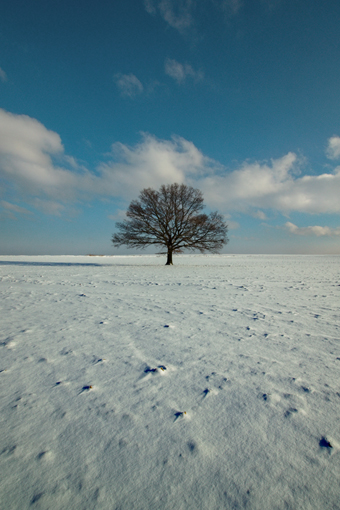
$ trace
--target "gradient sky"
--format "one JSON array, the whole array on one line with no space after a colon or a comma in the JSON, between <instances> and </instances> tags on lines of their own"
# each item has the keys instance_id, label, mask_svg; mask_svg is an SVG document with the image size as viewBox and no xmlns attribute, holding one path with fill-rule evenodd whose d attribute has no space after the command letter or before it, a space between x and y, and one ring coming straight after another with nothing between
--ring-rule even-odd
<instances>
[{"instance_id":1,"label":"gradient sky","mask_svg":"<svg viewBox=\"0 0 340 510\"><path fill-rule=\"evenodd\" d=\"M217 210L227 217L230 241L224 253L340 253L340 0L159 0L12 0L1 3L0 26L0 254L112 254L133 252L112 247L111 239L116 220L122 219L129 203L145 187L159 188L162 183L183 182L203 190L207 210Z\"/></svg>"}]
</instances>

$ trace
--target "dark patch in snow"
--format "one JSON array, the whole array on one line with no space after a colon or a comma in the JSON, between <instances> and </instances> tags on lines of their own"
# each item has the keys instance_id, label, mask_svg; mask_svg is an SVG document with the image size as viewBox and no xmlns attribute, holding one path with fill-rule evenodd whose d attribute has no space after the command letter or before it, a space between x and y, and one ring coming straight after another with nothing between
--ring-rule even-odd
<instances>
[{"instance_id":1,"label":"dark patch in snow","mask_svg":"<svg viewBox=\"0 0 340 510\"><path fill-rule=\"evenodd\" d=\"M32 499L30 504L33 505L40 500L44 493L42 491L41 493L35 494Z\"/></svg>"},{"instance_id":2,"label":"dark patch in snow","mask_svg":"<svg viewBox=\"0 0 340 510\"><path fill-rule=\"evenodd\" d=\"M147 366L144 370L144 373L154 373L158 370L156 368L152 368L148 366L148 368Z\"/></svg>"},{"instance_id":3,"label":"dark patch in snow","mask_svg":"<svg viewBox=\"0 0 340 510\"><path fill-rule=\"evenodd\" d=\"M292 414L297 413L298 413L298 410L295 408L291 408L293 407L289 408L284 414L284 417L287 418L291 416Z\"/></svg>"},{"instance_id":4,"label":"dark patch in snow","mask_svg":"<svg viewBox=\"0 0 340 510\"><path fill-rule=\"evenodd\" d=\"M159 366L155 368L150 368L152 367L148 366L144 369L144 373L155 373L160 371L158 370L165 371L167 370L165 366L163 365L159 365Z\"/></svg>"},{"instance_id":5,"label":"dark patch in snow","mask_svg":"<svg viewBox=\"0 0 340 510\"><path fill-rule=\"evenodd\" d=\"M2 340L0 343L0 346L6 347L12 340L13 342L13 338L11 337L6 338L3 342Z\"/></svg>"},{"instance_id":6,"label":"dark patch in snow","mask_svg":"<svg viewBox=\"0 0 340 510\"><path fill-rule=\"evenodd\" d=\"M197 446L195 442L193 441L189 441L187 444L189 450L192 454L197 452Z\"/></svg>"},{"instance_id":7,"label":"dark patch in snow","mask_svg":"<svg viewBox=\"0 0 340 510\"><path fill-rule=\"evenodd\" d=\"M94 357L93 362L93 364L103 363L105 360L106 362L105 358L98 358Z\"/></svg>"},{"instance_id":8,"label":"dark patch in snow","mask_svg":"<svg viewBox=\"0 0 340 510\"><path fill-rule=\"evenodd\" d=\"M72 352L72 349L63 348L61 352L60 353L61 355L65 355L72 354L73 350Z\"/></svg>"},{"instance_id":9,"label":"dark patch in snow","mask_svg":"<svg viewBox=\"0 0 340 510\"><path fill-rule=\"evenodd\" d=\"M175 418L174 422L175 421L179 418L181 418L185 416L187 414L185 410L184 412L175 412L174 414Z\"/></svg>"},{"instance_id":10,"label":"dark patch in snow","mask_svg":"<svg viewBox=\"0 0 340 510\"><path fill-rule=\"evenodd\" d=\"M4 448L0 453L0 455L1 455L5 454L9 456L10 455L14 454L15 451L17 447L15 446L17 445L12 445L14 446L9 446Z\"/></svg>"},{"instance_id":11,"label":"dark patch in snow","mask_svg":"<svg viewBox=\"0 0 340 510\"><path fill-rule=\"evenodd\" d=\"M38 460L42 460L46 455L48 453L47 451L43 451L39 453L37 457Z\"/></svg>"},{"instance_id":12,"label":"dark patch in snow","mask_svg":"<svg viewBox=\"0 0 340 510\"><path fill-rule=\"evenodd\" d=\"M91 385L85 385L84 387L83 385L82 391L89 391L94 388L93 387L92 385Z\"/></svg>"},{"instance_id":13,"label":"dark patch in snow","mask_svg":"<svg viewBox=\"0 0 340 510\"><path fill-rule=\"evenodd\" d=\"M322 448L333 448L333 447L329 441L324 437L323 436L319 442L319 446Z\"/></svg>"}]
</instances>

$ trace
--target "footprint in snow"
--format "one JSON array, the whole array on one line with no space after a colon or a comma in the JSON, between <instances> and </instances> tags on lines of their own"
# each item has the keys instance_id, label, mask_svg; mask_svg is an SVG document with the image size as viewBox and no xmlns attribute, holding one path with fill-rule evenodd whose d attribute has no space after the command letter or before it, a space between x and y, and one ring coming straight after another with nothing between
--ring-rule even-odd
<instances>
[{"instance_id":1,"label":"footprint in snow","mask_svg":"<svg viewBox=\"0 0 340 510\"><path fill-rule=\"evenodd\" d=\"M313 388L307 383L300 378L291 377L293 378L289 379L290 382L295 385L299 385L298 388L298 390L302 393L308 394L309 393L313 393Z\"/></svg>"},{"instance_id":2,"label":"footprint in snow","mask_svg":"<svg viewBox=\"0 0 340 510\"><path fill-rule=\"evenodd\" d=\"M289 418L292 414L298 413L298 409L294 408L289 408L284 414L284 416L285 418Z\"/></svg>"},{"instance_id":3,"label":"footprint in snow","mask_svg":"<svg viewBox=\"0 0 340 510\"><path fill-rule=\"evenodd\" d=\"M206 381L214 385L216 389L221 390L228 384L230 384L230 381L225 377L215 372L213 372L205 377Z\"/></svg>"},{"instance_id":4,"label":"footprint in snow","mask_svg":"<svg viewBox=\"0 0 340 510\"><path fill-rule=\"evenodd\" d=\"M10 350L16 347L16 342L9 338L4 341L0 343L0 346L3 346Z\"/></svg>"},{"instance_id":5,"label":"footprint in snow","mask_svg":"<svg viewBox=\"0 0 340 510\"><path fill-rule=\"evenodd\" d=\"M39 501L44 494L44 492L40 492L42 493L38 493L34 494L34 495L30 503L32 505L33 505Z\"/></svg>"},{"instance_id":6,"label":"footprint in snow","mask_svg":"<svg viewBox=\"0 0 340 510\"><path fill-rule=\"evenodd\" d=\"M284 413L284 417L286 418L290 418L293 414L297 414L298 413L303 415L307 414L305 409L305 398L301 396L288 393L284 393L282 396L290 405L290 406Z\"/></svg>"},{"instance_id":7,"label":"footprint in snow","mask_svg":"<svg viewBox=\"0 0 340 510\"><path fill-rule=\"evenodd\" d=\"M39 461L47 461L51 460L53 456L52 452L47 450L48 451L43 451L38 454L37 459Z\"/></svg>"},{"instance_id":8,"label":"footprint in snow","mask_svg":"<svg viewBox=\"0 0 340 510\"><path fill-rule=\"evenodd\" d=\"M213 395L217 395L218 393L218 392L215 388L211 389L209 388L205 388L202 393L204 399L208 397Z\"/></svg>"},{"instance_id":9,"label":"footprint in snow","mask_svg":"<svg viewBox=\"0 0 340 510\"><path fill-rule=\"evenodd\" d=\"M319 445L320 449L329 454L333 454L339 452L340 448L340 443L333 437L326 436L322 436L320 440L319 441Z\"/></svg>"},{"instance_id":10,"label":"footprint in snow","mask_svg":"<svg viewBox=\"0 0 340 510\"><path fill-rule=\"evenodd\" d=\"M148 366L144 369L144 373L159 373L164 372L168 369L163 365L159 365L158 367L154 368L152 368Z\"/></svg>"},{"instance_id":11,"label":"footprint in snow","mask_svg":"<svg viewBox=\"0 0 340 510\"><path fill-rule=\"evenodd\" d=\"M80 394L86 392L88 392L94 389L94 386L92 385L84 385L82 388L81 392L80 393Z\"/></svg>"},{"instance_id":12,"label":"footprint in snow","mask_svg":"<svg viewBox=\"0 0 340 510\"><path fill-rule=\"evenodd\" d=\"M104 358L98 358L95 356L93 356L93 364L98 364L105 363L106 361L106 359Z\"/></svg>"},{"instance_id":13,"label":"footprint in snow","mask_svg":"<svg viewBox=\"0 0 340 510\"><path fill-rule=\"evenodd\" d=\"M278 394L266 393L260 392L257 397L267 404L277 404L279 401L280 403L281 398Z\"/></svg>"},{"instance_id":14,"label":"footprint in snow","mask_svg":"<svg viewBox=\"0 0 340 510\"><path fill-rule=\"evenodd\" d=\"M319 442L319 446L322 448L332 449L333 447L331 443L330 442L326 437L322 437L320 441Z\"/></svg>"},{"instance_id":15,"label":"footprint in snow","mask_svg":"<svg viewBox=\"0 0 340 510\"><path fill-rule=\"evenodd\" d=\"M175 422L179 419L189 418L189 416L187 412L185 411L178 411L174 413L175 419L174 417L174 422Z\"/></svg>"}]
</instances>

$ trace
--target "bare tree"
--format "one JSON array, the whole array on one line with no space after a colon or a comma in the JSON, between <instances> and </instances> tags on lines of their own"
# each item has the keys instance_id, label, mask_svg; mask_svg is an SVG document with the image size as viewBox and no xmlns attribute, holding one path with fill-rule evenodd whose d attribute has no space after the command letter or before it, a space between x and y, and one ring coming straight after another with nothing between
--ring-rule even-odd
<instances>
[{"instance_id":1,"label":"bare tree","mask_svg":"<svg viewBox=\"0 0 340 510\"><path fill-rule=\"evenodd\" d=\"M148 188L142 190L138 199L131 202L126 213L127 219L116 223L116 227L119 232L112 235L112 241L115 246L127 245L128 248L144 248L151 245L162 246L166 247L167 253L167 260L166 265L172 264L172 253L180 253L184 250L198 250L202 253L207 251L216 253L228 242L227 235L228 228L224 221L223 216L214 211L208 215L202 213L204 206L202 192L189 186L175 183L170 185L162 185L159 191Z\"/></svg>"}]
</instances>

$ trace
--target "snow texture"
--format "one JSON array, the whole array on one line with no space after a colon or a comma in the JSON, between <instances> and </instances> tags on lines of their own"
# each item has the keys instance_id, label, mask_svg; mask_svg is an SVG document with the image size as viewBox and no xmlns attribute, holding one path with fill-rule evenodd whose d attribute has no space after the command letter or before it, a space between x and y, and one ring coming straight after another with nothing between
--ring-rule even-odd
<instances>
[{"instance_id":1,"label":"snow texture","mask_svg":"<svg viewBox=\"0 0 340 510\"><path fill-rule=\"evenodd\" d=\"M0 317L0 507L5 509L102 510L278 509L340 509L340 405L339 256L188 256L175 256L173 268L164 266L164 256L69 257L0 257Z\"/></svg>"}]
</instances>

